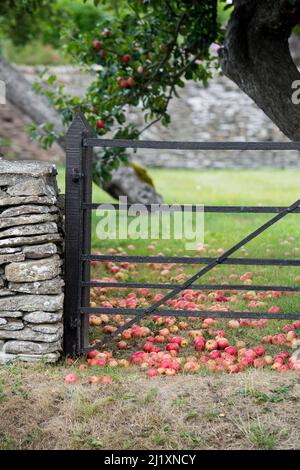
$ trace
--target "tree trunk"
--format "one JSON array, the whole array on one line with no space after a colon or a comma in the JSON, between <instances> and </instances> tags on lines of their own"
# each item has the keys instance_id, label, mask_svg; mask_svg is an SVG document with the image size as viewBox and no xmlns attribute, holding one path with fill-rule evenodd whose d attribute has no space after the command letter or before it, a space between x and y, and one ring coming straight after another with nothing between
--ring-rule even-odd
<instances>
[{"instance_id":1,"label":"tree trunk","mask_svg":"<svg viewBox=\"0 0 300 470\"><path fill-rule=\"evenodd\" d=\"M66 131L63 127L60 115L55 110L49 106L48 100L44 97L36 94L32 89L31 85L22 74L3 58L0 55L0 79L4 81L6 85L6 89L7 99L26 115L30 117L35 123L39 125L45 122L52 123L59 134ZM137 203L156 204L162 202L162 198L155 190L152 186L140 180L132 167L125 167L124 165L114 173L111 182L105 184L105 190L114 197L123 196L127 196L129 203ZM64 137L57 142L64 149ZM94 158L98 158L95 153Z\"/></svg>"},{"instance_id":2,"label":"tree trunk","mask_svg":"<svg viewBox=\"0 0 300 470\"><path fill-rule=\"evenodd\" d=\"M58 133L64 132L60 116L54 109L50 107L46 98L38 95L33 91L31 85L21 73L2 57L0 55L0 79L4 81L6 85L6 93L8 101L18 108L21 112L31 118L37 125L47 122L53 123ZM63 141L59 143L63 146Z\"/></svg>"},{"instance_id":3,"label":"tree trunk","mask_svg":"<svg viewBox=\"0 0 300 470\"><path fill-rule=\"evenodd\" d=\"M293 28L300 20L300 4L294 5L288 0L234 0L235 7L227 28L224 47L219 50L220 62L224 74L234 81L265 113L280 129L288 137L293 140L300 140L300 105L294 104L291 97L295 91L292 87L293 82L300 80L300 74L291 57L288 41Z\"/></svg>"}]
</instances>

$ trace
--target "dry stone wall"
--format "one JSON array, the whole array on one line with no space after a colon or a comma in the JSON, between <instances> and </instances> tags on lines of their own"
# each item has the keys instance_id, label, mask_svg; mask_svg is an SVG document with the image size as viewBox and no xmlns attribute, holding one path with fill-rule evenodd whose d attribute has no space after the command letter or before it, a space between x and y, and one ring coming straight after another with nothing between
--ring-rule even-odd
<instances>
[{"instance_id":1,"label":"dry stone wall","mask_svg":"<svg viewBox=\"0 0 300 470\"><path fill-rule=\"evenodd\" d=\"M187 81L184 88L179 90L179 97L171 100L169 108L171 123L167 128L158 123L143 132L142 138L146 140L217 141L281 141L288 140L256 104L231 81L227 77L216 75L209 82L207 87L192 81ZM133 160L147 167L178 168L252 169L267 168L300 168L300 151L185 151L140 149L137 153L131 152ZM94 76L80 72L78 68L70 66L51 67L47 73L56 75L69 93L82 97ZM141 130L146 126L141 112L133 108L128 108L129 120L135 124ZM21 66L20 69L30 81L34 81L37 72L43 69L38 67Z\"/></svg>"},{"instance_id":2,"label":"dry stone wall","mask_svg":"<svg viewBox=\"0 0 300 470\"><path fill-rule=\"evenodd\" d=\"M43 359L48 362L55 362L62 352L64 284L62 273L63 265L63 219L61 199L59 195L56 180L56 169L54 165L45 162L17 161L10 161L0 158L0 363L18 359L30 362Z\"/></svg>"}]
</instances>

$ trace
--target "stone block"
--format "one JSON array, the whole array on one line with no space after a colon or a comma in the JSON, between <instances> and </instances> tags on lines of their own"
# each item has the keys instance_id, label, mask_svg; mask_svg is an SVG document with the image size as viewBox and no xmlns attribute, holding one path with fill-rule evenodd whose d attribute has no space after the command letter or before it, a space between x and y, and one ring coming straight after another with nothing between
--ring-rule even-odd
<instances>
[{"instance_id":1,"label":"stone block","mask_svg":"<svg viewBox=\"0 0 300 470\"><path fill-rule=\"evenodd\" d=\"M33 294L39 295L40 294L47 294L51 295L54 294L58 294L62 292L62 288L64 285L64 280L59 277L50 280L44 281L39 281L24 283L10 282L8 287L11 291L15 292Z\"/></svg>"},{"instance_id":2,"label":"stone block","mask_svg":"<svg viewBox=\"0 0 300 470\"><path fill-rule=\"evenodd\" d=\"M11 175L17 178L19 176L23 177L26 176L32 177L55 176L57 172L55 165L51 163L40 161L32 161L8 160L1 158L0 161L0 174L6 176Z\"/></svg>"},{"instance_id":3,"label":"stone block","mask_svg":"<svg viewBox=\"0 0 300 470\"><path fill-rule=\"evenodd\" d=\"M13 341L8 341L4 344L3 351L7 353L18 354L44 354L51 353L57 351L62 351L62 345L61 341L57 341L53 343L42 343L27 341L21 341L11 340Z\"/></svg>"},{"instance_id":4,"label":"stone block","mask_svg":"<svg viewBox=\"0 0 300 470\"><path fill-rule=\"evenodd\" d=\"M58 352L52 352L54 353L43 354L45 355L39 354L41 355L31 354L18 354L17 357L18 360L25 362L35 363L40 361L48 363L56 363L60 357L60 353Z\"/></svg>"},{"instance_id":5,"label":"stone block","mask_svg":"<svg viewBox=\"0 0 300 470\"><path fill-rule=\"evenodd\" d=\"M1 239L5 238L20 237L35 235L48 234L52 234L58 232L57 224L53 222L48 222L50 223L45 223L33 225L25 225L14 227L4 230L0 232L0 237Z\"/></svg>"},{"instance_id":6,"label":"stone block","mask_svg":"<svg viewBox=\"0 0 300 470\"><path fill-rule=\"evenodd\" d=\"M32 330L39 333L43 333L48 335L57 334L60 332L61 332L62 327L60 323L55 323L57 324L32 324L28 325Z\"/></svg>"},{"instance_id":7,"label":"stone block","mask_svg":"<svg viewBox=\"0 0 300 470\"><path fill-rule=\"evenodd\" d=\"M46 183L43 179L29 178L25 181L19 181L14 185L7 188L7 194L11 196L55 196L56 194L55 190L48 185Z\"/></svg>"},{"instance_id":8,"label":"stone block","mask_svg":"<svg viewBox=\"0 0 300 470\"><path fill-rule=\"evenodd\" d=\"M24 254L26 258L33 259L39 259L54 255L58 252L57 246L53 243L46 243L46 244L27 246L22 247L22 251Z\"/></svg>"},{"instance_id":9,"label":"stone block","mask_svg":"<svg viewBox=\"0 0 300 470\"><path fill-rule=\"evenodd\" d=\"M17 262L25 260L25 256L24 254L20 252L15 252L17 253L7 254L0 254L0 265L9 263L13 262Z\"/></svg>"},{"instance_id":10,"label":"stone block","mask_svg":"<svg viewBox=\"0 0 300 470\"><path fill-rule=\"evenodd\" d=\"M42 260L26 261L17 263L13 263L9 264L5 267L5 275L7 280L13 282L19 283L26 282L32 282L36 281L52 279L59 275L61 268L62 262L58 255L57 255Z\"/></svg>"},{"instance_id":11,"label":"stone block","mask_svg":"<svg viewBox=\"0 0 300 470\"><path fill-rule=\"evenodd\" d=\"M42 333L35 331L28 327L25 327L21 330L14 330L16 331L0 329L0 339L7 339L14 340L12 339L23 341L28 341L41 342L52 343L57 341L62 338L62 326L56 333L50 334Z\"/></svg>"},{"instance_id":12,"label":"stone block","mask_svg":"<svg viewBox=\"0 0 300 470\"><path fill-rule=\"evenodd\" d=\"M20 205L22 206L10 207L2 211L0 214L0 219L11 217L15 217L23 215L32 214L41 214L54 213L58 212L58 208L55 206L51 206L31 205Z\"/></svg>"},{"instance_id":13,"label":"stone block","mask_svg":"<svg viewBox=\"0 0 300 470\"><path fill-rule=\"evenodd\" d=\"M2 330L11 331L16 331L20 330L24 328L24 326L23 322L19 320L9 321L6 320L6 323L0 326L1 331ZM4 320L3 318L0 318L0 322Z\"/></svg>"},{"instance_id":14,"label":"stone block","mask_svg":"<svg viewBox=\"0 0 300 470\"><path fill-rule=\"evenodd\" d=\"M6 195L6 193L0 192L0 207L3 206L11 206L27 204L33 204L48 205L52 206L57 203L57 198L53 196L49 197L50 196L21 196L11 197Z\"/></svg>"},{"instance_id":15,"label":"stone block","mask_svg":"<svg viewBox=\"0 0 300 470\"><path fill-rule=\"evenodd\" d=\"M0 218L0 229L2 229L10 227L15 227L21 225L26 225L39 224L45 222L53 221L57 221L59 219L58 218L57 214L53 214L49 213L50 214L32 214L13 217Z\"/></svg>"},{"instance_id":16,"label":"stone block","mask_svg":"<svg viewBox=\"0 0 300 470\"><path fill-rule=\"evenodd\" d=\"M35 324L48 323L55 323L62 320L63 312L64 311L56 312L50 312L36 311L38 312L33 312L25 314L23 317L23 321L26 322Z\"/></svg>"},{"instance_id":17,"label":"stone block","mask_svg":"<svg viewBox=\"0 0 300 470\"><path fill-rule=\"evenodd\" d=\"M40 311L55 312L63 309L64 294L60 294L58 295L19 295L8 298L0 298L0 311L22 311L27 312Z\"/></svg>"},{"instance_id":18,"label":"stone block","mask_svg":"<svg viewBox=\"0 0 300 470\"><path fill-rule=\"evenodd\" d=\"M0 318L15 318L22 317L22 315L23 315L21 311L10 311L0 310Z\"/></svg>"},{"instance_id":19,"label":"stone block","mask_svg":"<svg viewBox=\"0 0 300 470\"><path fill-rule=\"evenodd\" d=\"M27 236L22 236L14 238L9 238L2 240L0 238L0 247L10 247L26 245L32 245L49 242L62 242L62 237L61 235L57 233L51 234L48 233L44 235L31 236L25 237Z\"/></svg>"}]
</instances>

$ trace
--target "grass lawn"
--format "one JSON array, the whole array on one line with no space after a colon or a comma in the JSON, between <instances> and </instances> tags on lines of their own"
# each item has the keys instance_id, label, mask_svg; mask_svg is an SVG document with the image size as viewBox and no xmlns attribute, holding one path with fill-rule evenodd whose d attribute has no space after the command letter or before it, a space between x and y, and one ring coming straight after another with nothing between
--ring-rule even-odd
<instances>
[{"instance_id":1,"label":"grass lawn","mask_svg":"<svg viewBox=\"0 0 300 470\"><path fill-rule=\"evenodd\" d=\"M166 203L196 203L210 205L289 205L300 197L299 184L300 170L237 170L179 170L151 169L150 173L154 180L158 191L162 194ZM100 240L96 233L96 227L99 220L93 210L93 222L92 245L93 250L104 254L113 249L116 254L150 255L161 254L168 256L202 256L215 257L222 250L226 250L271 217L271 214L205 214L205 231L204 242L206 246L202 253L185 250L185 240L105 240ZM251 257L299 259L300 244L299 213L288 216L237 252L233 257ZM246 280L251 292L251 285L278 285L297 286L295 279L300 273L300 267L231 266L223 265L215 268L201 279L202 284L242 284L241 278L247 271L252 273L251 280ZM199 270L200 265L188 265L168 264L162 265L136 264L132 270L123 269L119 263L114 263L121 270L115 278L106 263L95 263L92 272L93 279L111 279L115 281L169 283L182 282ZM267 312L270 307L277 306L283 312L299 312L300 294L282 295L279 299L270 295L256 307L249 308L249 299L243 296L243 291L239 291L230 304L231 310ZM262 336L279 333L285 321L273 320L262 330L244 330L234 333L235 339L246 339L251 342L259 342ZM119 289L111 289L105 300L119 302L135 289ZM112 202L111 197L94 185L93 202ZM93 306L104 306L100 289L95 289L92 294ZM64 167L59 169L59 186L64 192ZM91 338L99 337L100 329L95 327L91 332ZM166 290L150 290L153 296L169 292ZM219 320L219 324L223 327L226 321ZM211 307L211 302L206 302L205 307ZM147 299L142 306L150 305Z\"/></svg>"},{"instance_id":2,"label":"grass lawn","mask_svg":"<svg viewBox=\"0 0 300 470\"><path fill-rule=\"evenodd\" d=\"M163 195L165 203L196 203L210 205L288 205L298 199L300 194L299 186L300 170L223 171L207 170L203 171L151 169L150 173L154 180L158 191ZM252 257L300 259L300 214L294 214L286 217L232 256L234 257ZM272 214L205 214L205 227L204 243L208 245L202 256L216 256L218 249L227 249L272 217ZM95 229L100 219L93 210L93 227L92 240L93 250L105 253L107 249L115 248L116 252L137 255L154 255L160 253L169 256L201 256L197 251L185 251L185 240L158 240L153 242L149 240L99 240ZM203 278L203 284L211 278L216 278L212 282L227 282L229 275L241 275L247 271L253 271L253 284L278 285L295 286L295 277L300 274L300 267L224 266L216 268ZM142 264L138 264L132 277L129 271L123 279L132 282L163 282L165 276L160 276L159 272L170 268L170 265L161 266L160 271L154 271ZM300 295L296 294L291 297L283 297L276 303L286 312L299 310ZM111 202L112 198L94 185L93 202ZM101 263L92 271L95 278L106 273ZM64 168L59 168L59 186L64 192ZM191 275L197 270L198 266L185 265L185 275ZM170 275L175 276L178 266L171 264ZM128 244L135 248L128 252ZM149 252L149 246L154 248L154 252ZM239 283L235 279L232 283ZM242 303L236 307L243 307Z\"/></svg>"},{"instance_id":3,"label":"grass lawn","mask_svg":"<svg viewBox=\"0 0 300 470\"><path fill-rule=\"evenodd\" d=\"M68 366L62 361L57 365L38 364L34 365L17 364L0 367L0 449L265 449L299 449L300 437L299 419L300 379L297 371L276 372L269 365L261 370L250 366L238 374L214 373L213 367L202 367L194 374L182 372L172 378L161 375L149 380L145 371L137 366L123 367L132 354L143 348L145 338L132 337L127 340L127 349L119 350L113 342L106 348L119 363L116 367L109 363L105 367L96 366L86 369L86 362L83 358ZM300 170L246 171L216 171L160 170L149 171L166 203L194 203L215 205L288 205L299 198ZM243 291L231 292L225 288L220 292L228 302L217 301L209 289L194 297L188 293L187 298L195 303L197 309L212 310L215 304L235 310L267 311L271 306L278 306L282 312L299 311L299 294L260 297L250 289L252 284L297 285L296 276L300 275L300 267L226 266L215 267L202 281L208 284L220 283L243 284L249 286L248 297L243 296ZM201 319L189 320L187 329L178 323L181 319L162 325L148 317L142 324L158 336L163 328L168 327L170 332L190 341L186 349L181 348L179 355L184 366L189 355L195 354L190 331L202 329L207 340L214 337L216 330L224 329L231 346L243 340L248 349L261 344L263 337L282 333L283 326L292 322L273 320L260 324L241 325L237 328L229 328L228 320L220 320L206 329ZM182 282L199 269L199 265L140 264L124 265L117 263L95 263L92 269L92 279L111 279L133 282ZM205 247L201 255L214 257L269 219L272 215L229 215L205 214ZM233 256L239 257L300 258L299 214L289 216ZM192 256L197 252L186 252L184 241L144 240L99 240L96 234L97 217L93 213L93 251L121 254L156 254ZM91 296L92 306L119 305L133 298L137 307L151 305L154 296L163 291L155 290L148 294L129 290L94 289ZM101 325L91 327L91 339L102 338L104 326L117 327L123 320L115 316L109 319L101 318ZM284 344L263 343L265 354L273 357L281 351L294 352L285 341ZM110 384L89 384L90 375L101 377L109 375L114 381ZM94 187L94 202L111 202L111 197ZM62 377L71 373L78 374L78 381L72 385L65 384ZM64 169L59 167L59 186L64 190ZM250 306L252 301L261 302L258 307ZM164 351L165 345L159 344Z\"/></svg>"},{"instance_id":4,"label":"grass lawn","mask_svg":"<svg viewBox=\"0 0 300 470\"><path fill-rule=\"evenodd\" d=\"M177 169L148 169L149 173L153 179L157 189L163 196L166 203L188 203L231 205L280 205L289 204L300 197L299 183L300 175L300 169L282 170L277 169L245 170L199 170ZM109 202L113 199L95 185L93 191L93 202ZM58 165L58 181L60 188L64 193L64 166Z\"/></svg>"}]
</instances>

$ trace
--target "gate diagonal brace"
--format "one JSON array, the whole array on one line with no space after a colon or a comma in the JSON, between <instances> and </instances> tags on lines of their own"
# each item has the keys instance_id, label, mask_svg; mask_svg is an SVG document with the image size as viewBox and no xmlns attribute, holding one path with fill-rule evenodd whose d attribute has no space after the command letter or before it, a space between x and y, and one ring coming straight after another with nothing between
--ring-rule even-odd
<instances>
[{"instance_id":1,"label":"gate diagonal brace","mask_svg":"<svg viewBox=\"0 0 300 470\"><path fill-rule=\"evenodd\" d=\"M213 260L191 277L183 284L175 288L151 306L135 316L135 317L102 340L96 343L92 346L81 350L82 353L87 353L100 348L109 342L115 337L134 324L141 320L143 317L151 315L161 306L167 301L173 298L182 291L188 288L197 280L202 277L216 266L221 264L230 256L242 247L251 241L270 227L290 213L296 210L300 204L300 199L281 211L275 216L248 235L222 254L221 256Z\"/></svg>"}]
</instances>

